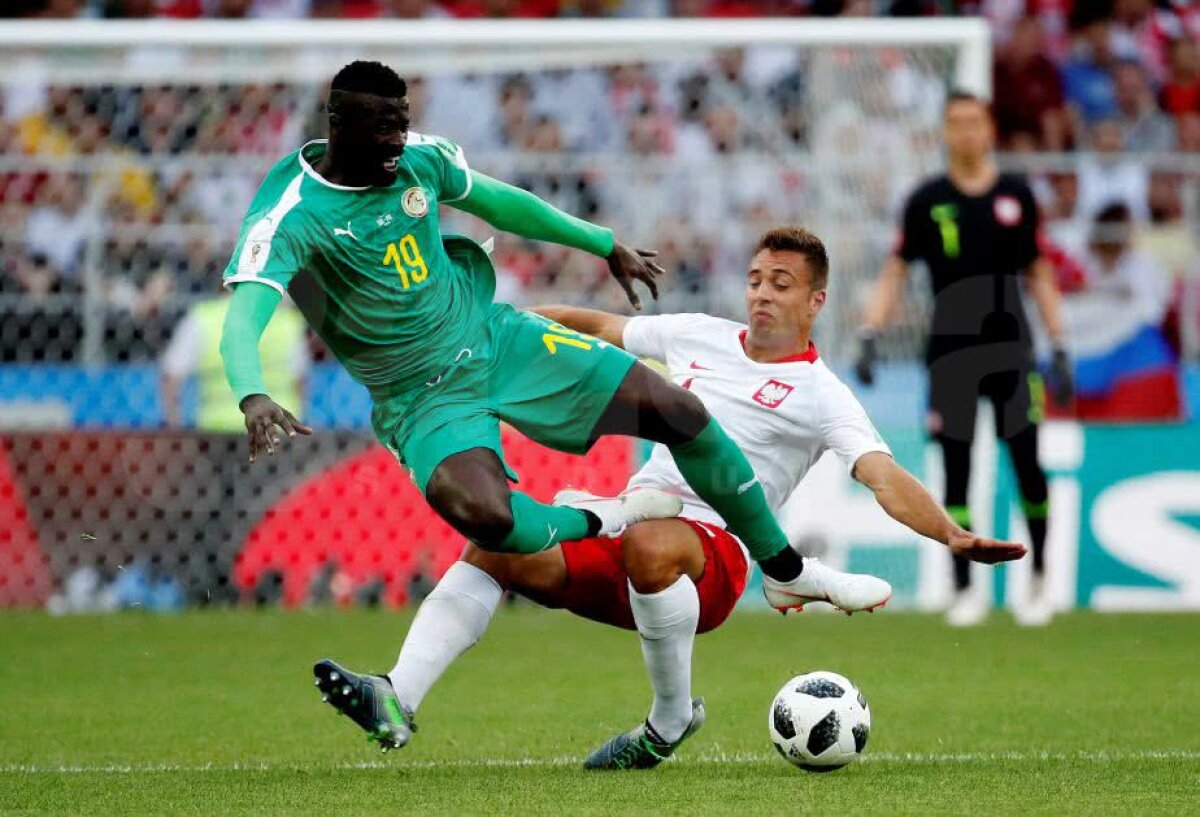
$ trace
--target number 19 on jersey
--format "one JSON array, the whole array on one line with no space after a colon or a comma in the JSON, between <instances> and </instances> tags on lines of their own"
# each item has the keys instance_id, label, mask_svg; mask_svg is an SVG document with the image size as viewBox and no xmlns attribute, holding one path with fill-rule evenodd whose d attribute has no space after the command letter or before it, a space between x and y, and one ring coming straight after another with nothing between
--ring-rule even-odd
<instances>
[{"instance_id":1,"label":"number 19 on jersey","mask_svg":"<svg viewBox=\"0 0 1200 817\"><path fill-rule=\"evenodd\" d=\"M398 272L403 288L408 289L414 284L419 284L425 280L429 272L413 234L407 234L398 241L389 243L382 262L384 267L394 265Z\"/></svg>"}]
</instances>

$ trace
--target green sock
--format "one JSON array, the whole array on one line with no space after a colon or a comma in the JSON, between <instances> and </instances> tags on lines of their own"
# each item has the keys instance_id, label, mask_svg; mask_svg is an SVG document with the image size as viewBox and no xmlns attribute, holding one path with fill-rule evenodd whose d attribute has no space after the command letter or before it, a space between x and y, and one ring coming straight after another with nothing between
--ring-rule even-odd
<instances>
[{"instance_id":1,"label":"green sock","mask_svg":"<svg viewBox=\"0 0 1200 817\"><path fill-rule=\"evenodd\" d=\"M526 554L543 551L561 542L587 538L591 534L588 515L578 509L567 507L558 507L537 502L524 493L514 491L510 502L515 526L501 544L501 551Z\"/></svg>"},{"instance_id":2,"label":"green sock","mask_svg":"<svg viewBox=\"0 0 1200 817\"><path fill-rule=\"evenodd\" d=\"M788 541L767 503L764 492L745 456L715 420L711 419L704 430L691 441L672 447L670 451L682 475L695 492L725 520L730 531L742 540L754 559L760 562L777 554L788 546Z\"/></svg>"}]
</instances>

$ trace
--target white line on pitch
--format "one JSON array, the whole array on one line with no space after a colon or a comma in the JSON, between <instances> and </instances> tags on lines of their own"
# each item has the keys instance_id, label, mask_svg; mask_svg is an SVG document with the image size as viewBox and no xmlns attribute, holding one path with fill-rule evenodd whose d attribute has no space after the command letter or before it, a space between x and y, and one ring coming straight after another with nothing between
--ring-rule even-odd
<instances>
[{"instance_id":1,"label":"white line on pitch","mask_svg":"<svg viewBox=\"0 0 1200 817\"><path fill-rule=\"evenodd\" d=\"M322 766L260 763L206 764L152 764L74 765L45 766L33 764L0 764L0 774L131 774L165 772L255 772L305 770L343 770L471 768L525 768L568 767L580 764L580 758L572 756L546 758L448 760L378 761L363 761ZM1096 763L1135 761L1200 761L1200 750L1101 751L1014 751L947 753L868 753L861 758L862 762L930 765L990 762L1040 762L1073 761ZM737 752L705 755L677 762L709 764L752 764L777 760L773 754Z\"/></svg>"}]
</instances>

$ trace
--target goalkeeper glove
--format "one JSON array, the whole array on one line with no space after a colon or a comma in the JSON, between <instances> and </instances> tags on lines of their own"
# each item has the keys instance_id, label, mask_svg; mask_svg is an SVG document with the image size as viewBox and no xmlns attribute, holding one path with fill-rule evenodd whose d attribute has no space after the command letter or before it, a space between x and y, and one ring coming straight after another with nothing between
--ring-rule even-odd
<instances>
[{"instance_id":1,"label":"goalkeeper glove","mask_svg":"<svg viewBox=\"0 0 1200 817\"><path fill-rule=\"evenodd\" d=\"M875 332L865 329L860 335L859 342L859 352L854 367L856 377L861 384L871 386L874 382L874 366L878 358Z\"/></svg>"},{"instance_id":2,"label":"goalkeeper glove","mask_svg":"<svg viewBox=\"0 0 1200 817\"><path fill-rule=\"evenodd\" d=\"M1065 350L1060 346L1056 345L1053 349L1050 374L1051 380L1051 392L1056 404L1064 407L1070 404L1074 395L1074 382L1072 366Z\"/></svg>"}]
</instances>

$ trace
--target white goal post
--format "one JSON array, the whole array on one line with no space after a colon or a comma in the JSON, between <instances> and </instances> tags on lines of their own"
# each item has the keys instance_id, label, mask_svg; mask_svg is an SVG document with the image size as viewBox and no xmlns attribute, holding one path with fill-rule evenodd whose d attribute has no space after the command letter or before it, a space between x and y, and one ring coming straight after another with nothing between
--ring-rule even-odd
<instances>
[{"instance_id":1,"label":"white goal post","mask_svg":"<svg viewBox=\"0 0 1200 817\"><path fill-rule=\"evenodd\" d=\"M179 47L225 52L242 49L270 59L260 60L255 81L315 81L327 76L330 65L314 61L306 48L346 49L386 52L393 67L429 70L428 56L408 52L415 46L452 51L456 61L445 65L462 70L476 65L481 56L492 70L505 53L521 52L520 64L559 67L655 55L655 48L698 49L759 45L806 46L846 45L911 47L950 46L958 51L954 80L959 87L984 95L991 94L991 30L983 18L881 19L781 19L739 20L588 20L244 21L12 21L0 26L0 51L70 48L127 51L140 48ZM118 69L74 71L66 61L50 67L48 77L76 82L150 80L151 66L131 62ZM193 82L205 75L188 75Z\"/></svg>"}]
</instances>

